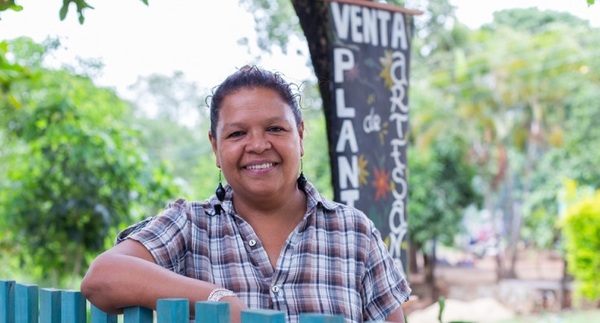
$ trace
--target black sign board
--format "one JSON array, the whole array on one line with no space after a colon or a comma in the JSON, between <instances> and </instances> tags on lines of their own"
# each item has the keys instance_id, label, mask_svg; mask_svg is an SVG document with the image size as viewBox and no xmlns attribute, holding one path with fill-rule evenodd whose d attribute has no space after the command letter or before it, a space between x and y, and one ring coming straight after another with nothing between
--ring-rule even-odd
<instances>
[{"instance_id":1,"label":"black sign board","mask_svg":"<svg viewBox=\"0 0 600 323\"><path fill-rule=\"evenodd\" d=\"M408 92L410 40L406 14L400 12L342 2L331 1L329 5L329 36L331 69L330 73L332 106L326 110L327 122L333 140L330 145L335 200L356 207L366 213L379 229L394 258L406 265L407 235L407 223L406 208L408 188L406 179L407 167L406 151L408 136Z\"/></svg>"}]
</instances>

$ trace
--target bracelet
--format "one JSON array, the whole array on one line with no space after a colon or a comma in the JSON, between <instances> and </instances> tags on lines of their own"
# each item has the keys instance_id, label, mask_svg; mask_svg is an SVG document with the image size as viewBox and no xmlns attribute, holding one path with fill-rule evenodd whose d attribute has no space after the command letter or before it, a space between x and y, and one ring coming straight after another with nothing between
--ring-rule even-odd
<instances>
[{"instance_id":1,"label":"bracelet","mask_svg":"<svg viewBox=\"0 0 600 323\"><path fill-rule=\"evenodd\" d=\"M206 301L219 302L222 298L227 297L234 297L238 296L232 291L224 288L217 288L212 291L209 295Z\"/></svg>"}]
</instances>

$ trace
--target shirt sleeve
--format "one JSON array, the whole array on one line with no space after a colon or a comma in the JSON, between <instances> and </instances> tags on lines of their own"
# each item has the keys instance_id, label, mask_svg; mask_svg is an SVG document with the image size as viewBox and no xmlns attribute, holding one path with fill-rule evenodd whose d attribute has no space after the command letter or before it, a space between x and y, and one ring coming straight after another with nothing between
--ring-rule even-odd
<instances>
[{"instance_id":1,"label":"shirt sleeve","mask_svg":"<svg viewBox=\"0 0 600 323\"><path fill-rule=\"evenodd\" d=\"M411 290L403 274L402 270L394 259L390 255L377 229L373 228L371 236L369 258L366 269L366 274L363 280L363 300L364 308L363 313L365 321L378 320L383 321L397 309L404 302L408 300Z\"/></svg>"},{"instance_id":2,"label":"shirt sleeve","mask_svg":"<svg viewBox=\"0 0 600 323\"><path fill-rule=\"evenodd\" d=\"M188 215L191 211L189 206L184 199L180 199L175 202L168 204L164 211L156 216L145 220L122 231L117 237L116 243L119 243L126 239L136 240L146 247L153 257L157 264L174 272L181 274L185 274L185 257L186 253L189 248L190 227L190 223Z\"/></svg>"}]
</instances>

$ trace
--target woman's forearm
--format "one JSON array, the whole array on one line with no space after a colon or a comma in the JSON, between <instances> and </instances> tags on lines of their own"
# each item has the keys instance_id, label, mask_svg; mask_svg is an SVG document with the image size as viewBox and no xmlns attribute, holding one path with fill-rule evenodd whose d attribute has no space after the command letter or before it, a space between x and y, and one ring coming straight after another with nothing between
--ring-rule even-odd
<instances>
[{"instance_id":1,"label":"woman's forearm","mask_svg":"<svg viewBox=\"0 0 600 323\"><path fill-rule=\"evenodd\" d=\"M92 264L82 282L81 289L84 296L97 307L108 313L120 313L124 307L135 306L142 306L155 309L157 299L176 297L189 299L193 305L195 301L205 300L211 291L219 286L180 275L159 266L154 263L144 259L129 255L108 252L99 256Z\"/></svg>"}]
</instances>

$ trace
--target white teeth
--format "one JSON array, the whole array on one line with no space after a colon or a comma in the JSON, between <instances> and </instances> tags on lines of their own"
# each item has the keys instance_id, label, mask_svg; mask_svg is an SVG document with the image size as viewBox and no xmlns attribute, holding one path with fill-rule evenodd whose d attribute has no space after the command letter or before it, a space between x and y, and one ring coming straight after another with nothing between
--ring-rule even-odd
<instances>
[{"instance_id":1,"label":"white teeth","mask_svg":"<svg viewBox=\"0 0 600 323\"><path fill-rule=\"evenodd\" d=\"M273 166L273 163L264 163L266 164L252 165L248 166L245 168L252 170L256 170L265 169Z\"/></svg>"}]
</instances>

